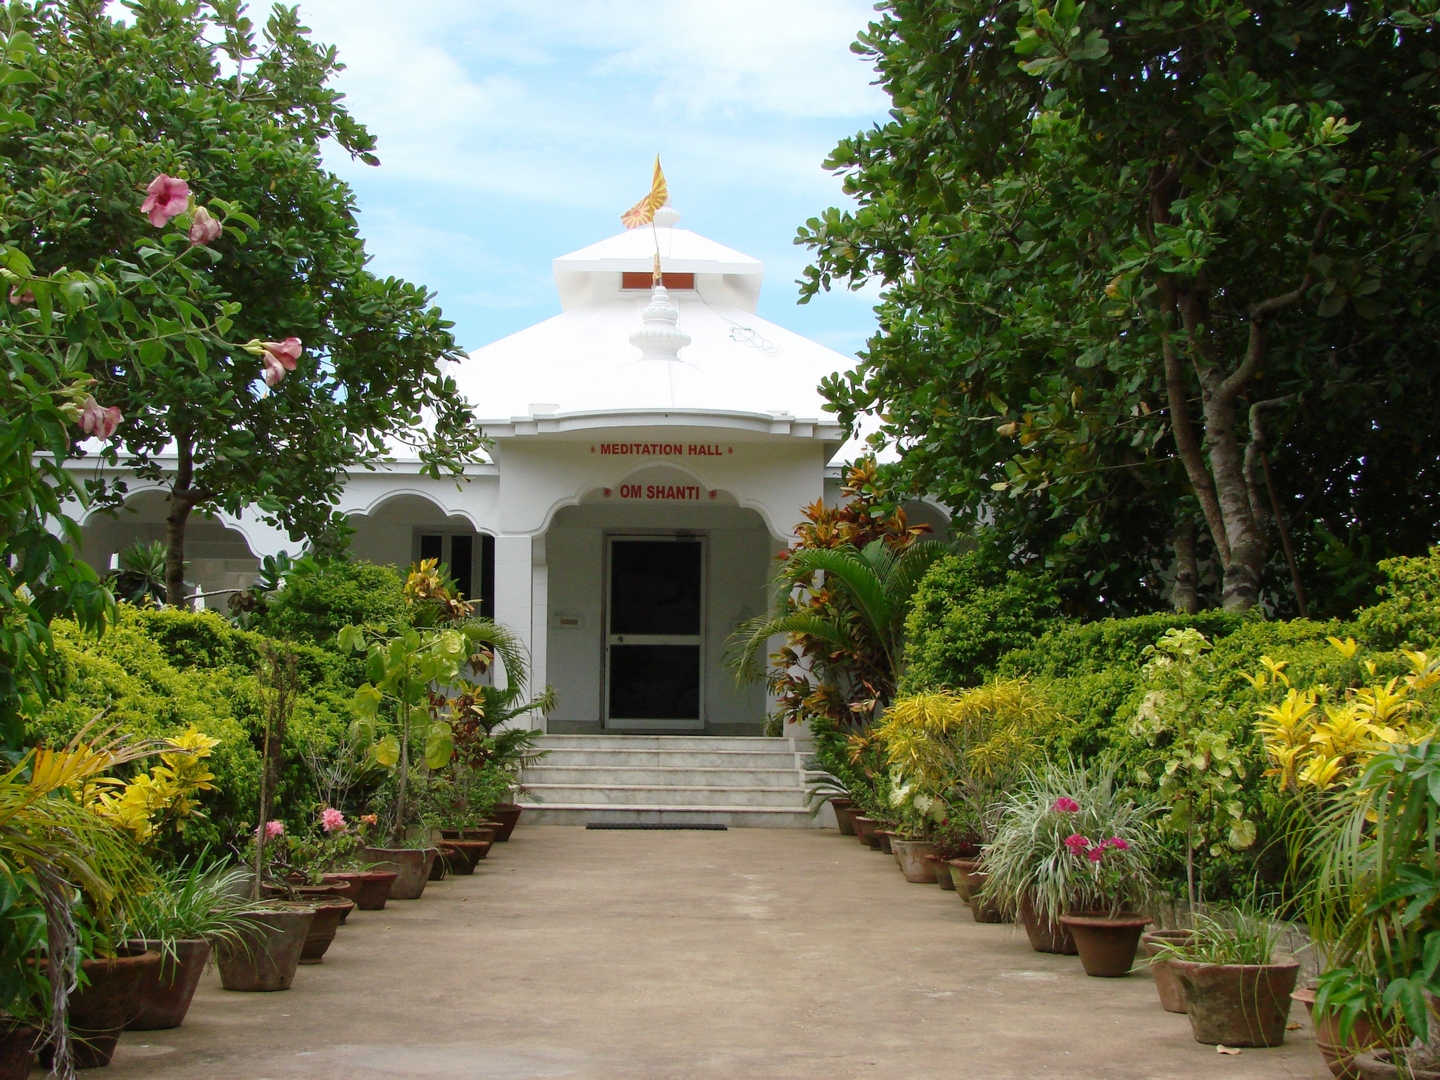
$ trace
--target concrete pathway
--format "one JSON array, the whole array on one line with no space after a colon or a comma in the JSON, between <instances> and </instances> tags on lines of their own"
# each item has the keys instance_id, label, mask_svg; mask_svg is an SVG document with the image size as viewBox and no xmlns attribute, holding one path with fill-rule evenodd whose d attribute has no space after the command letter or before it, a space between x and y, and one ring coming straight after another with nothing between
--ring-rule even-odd
<instances>
[{"instance_id":1,"label":"concrete pathway","mask_svg":"<svg viewBox=\"0 0 1440 1080\"><path fill-rule=\"evenodd\" d=\"M828 831L755 829L720 832L590 831L522 824L510 842L496 847L474 876L432 883L420 901L394 902L382 912L354 912L321 965L301 967L291 991L269 994L226 993L208 972L184 1027L167 1032L128 1032L103 1080L210 1078L438 1078L624 1080L774 1078L1072 1078L1108 1080L1322 1078L1327 1076L1298 1006L1284 1047L1225 1056L1193 1040L1186 1018L1161 1011L1147 975L1105 980L1085 978L1076 959L1034 954L1014 927L976 924L954 893L904 881L892 860Z\"/></svg>"}]
</instances>

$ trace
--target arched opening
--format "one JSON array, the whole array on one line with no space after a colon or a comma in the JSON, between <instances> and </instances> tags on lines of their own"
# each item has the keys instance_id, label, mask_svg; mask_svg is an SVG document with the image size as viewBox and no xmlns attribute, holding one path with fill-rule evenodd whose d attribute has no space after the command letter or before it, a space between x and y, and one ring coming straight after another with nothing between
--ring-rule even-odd
<instances>
[{"instance_id":1,"label":"arched opening","mask_svg":"<svg viewBox=\"0 0 1440 1080\"><path fill-rule=\"evenodd\" d=\"M384 498L365 513L351 513L349 520L352 527L351 554L357 559L404 568L421 559L436 558L468 598L478 601L480 614L492 619L495 614L495 551L493 535L478 531L467 516L450 513L426 496L405 492Z\"/></svg>"},{"instance_id":2,"label":"arched opening","mask_svg":"<svg viewBox=\"0 0 1440 1080\"><path fill-rule=\"evenodd\" d=\"M186 594L199 592L195 606L209 606L224 609L227 592L249 588L258 577L260 561L243 532L219 519L197 511L190 516L184 533ZM82 524L81 557L101 575L116 567L120 552L135 543L164 543L169 506L166 493L157 489L131 494L120 508L93 511Z\"/></svg>"},{"instance_id":3,"label":"arched opening","mask_svg":"<svg viewBox=\"0 0 1440 1080\"><path fill-rule=\"evenodd\" d=\"M587 492L578 503L556 511L543 538L548 610L545 615L547 679L557 690L560 706L548 719L548 731L568 733L631 732L760 735L764 729L766 697L763 685L738 686L723 662L724 641L737 624L762 612L777 542L759 512L739 506L730 493L702 488L680 470L648 467L611 486Z\"/></svg>"}]
</instances>

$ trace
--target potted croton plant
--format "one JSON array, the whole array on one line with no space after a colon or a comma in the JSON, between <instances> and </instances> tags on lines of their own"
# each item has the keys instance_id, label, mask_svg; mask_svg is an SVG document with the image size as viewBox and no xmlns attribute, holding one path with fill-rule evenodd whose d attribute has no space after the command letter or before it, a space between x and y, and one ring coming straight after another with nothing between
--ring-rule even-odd
<instances>
[{"instance_id":1,"label":"potted croton plant","mask_svg":"<svg viewBox=\"0 0 1440 1080\"><path fill-rule=\"evenodd\" d=\"M477 690L476 679L498 655L511 682L522 681L526 666L524 652L517 638L494 622L474 615L474 607L439 570L436 560L428 559L413 567L403 588L411 623L396 634L378 635L366 627L346 626L337 637L341 650L364 652L368 680L356 692L359 731L370 742L373 759L393 773L385 806L376 808L388 832L386 847L370 847L364 854L380 867L396 870L398 876L390 894L393 899L416 899L423 893L436 852L421 819L419 801L411 796L411 777L448 766L454 753L454 701Z\"/></svg>"},{"instance_id":2,"label":"potted croton plant","mask_svg":"<svg viewBox=\"0 0 1440 1080\"><path fill-rule=\"evenodd\" d=\"M1042 733L1053 724L1055 711L1037 689L1023 680L996 680L979 687L958 691L944 690L901 696L888 708L877 730L888 760L908 785L936 801L927 814L938 823L931 831L959 895L970 903L978 921L996 921L1001 915L994 906L975 902L975 891L983 884L984 872L978 861L982 848L991 838L991 810L1002 793L1012 788L1040 753Z\"/></svg>"}]
</instances>

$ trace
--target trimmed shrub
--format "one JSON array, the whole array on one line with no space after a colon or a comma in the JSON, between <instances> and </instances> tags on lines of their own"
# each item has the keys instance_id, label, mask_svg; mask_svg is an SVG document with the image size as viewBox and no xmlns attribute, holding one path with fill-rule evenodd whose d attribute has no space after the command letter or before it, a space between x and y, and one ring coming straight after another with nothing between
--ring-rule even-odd
<instances>
[{"instance_id":1,"label":"trimmed shrub","mask_svg":"<svg viewBox=\"0 0 1440 1080\"><path fill-rule=\"evenodd\" d=\"M1006 569L983 550L940 559L928 572L916 589L906 627L906 665L898 691L902 695L943 688L957 689L979 685L993 672L1002 654L1029 645L1059 618L1059 595L1054 580L1042 571Z\"/></svg>"},{"instance_id":2,"label":"trimmed shrub","mask_svg":"<svg viewBox=\"0 0 1440 1080\"><path fill-rule=\"evenodd\" d=\"M1401 557L1382 561L1378 565L1386 580L1379 588L1382 599L1372 607L1360 611L1356 617L1357 635L1373 647L1393 649L1403 646L1430 651L1440 645L1440 547L1434 547L1425 557Z\"/></svg>"},{"instance_id":3,"label":"trimmed shrub","mask_svg":"<svg viewBox=\"0 0 1440 1080\"><path fill-rule=\"evenodd\" d=\"M301 559L286 577L284 587L266 599L264 609L255 619L255 629L274 637L333 649L337 632L346 625L374 625L396 630L407 623L408 616L403 594L405 574L393 567L361 561Z\"/></svg>"}]
</instances>

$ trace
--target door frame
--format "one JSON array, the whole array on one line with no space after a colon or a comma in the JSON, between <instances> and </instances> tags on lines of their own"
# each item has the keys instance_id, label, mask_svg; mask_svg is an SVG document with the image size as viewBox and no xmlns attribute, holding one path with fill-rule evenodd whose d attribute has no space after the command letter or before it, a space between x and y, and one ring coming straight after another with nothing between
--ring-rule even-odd
<instances>
[{"instance_id":1,"label":"door frame","mask_svg":"<svg viewBox=\"0 0 1440 1080\"><path fill-rule=\"evenodd\" d=\"M709 540L707 532L693 530L607 530L602 533L604 574L603 581L600 644L601 657L600 710L602 730L653 730L659 733L703 732L705 725L705 680L708 638L706 627L708 614ZM628 635L644 639L621 644L657 644L680 643L696 645L698 702L696 718L633 718L614 725L610 714L611 647L613 643L610 628L613 562L612 555L614 543L628 541L673 542L697 543L700 547L699 572L699 632L695 635Z\"/></svg>"}]
</instances>

